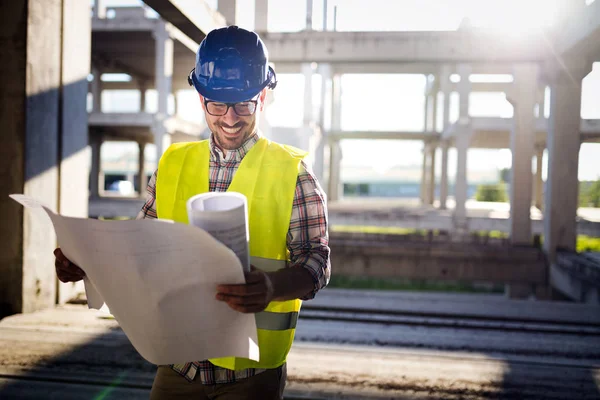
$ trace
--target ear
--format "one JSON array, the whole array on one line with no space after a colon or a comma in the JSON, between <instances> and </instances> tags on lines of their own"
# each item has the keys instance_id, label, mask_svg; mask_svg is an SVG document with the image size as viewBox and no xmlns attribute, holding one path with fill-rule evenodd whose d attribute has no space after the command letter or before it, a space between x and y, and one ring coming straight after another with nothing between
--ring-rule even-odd
<instances>
[{"instance_id":1,"label":"ear","mask_svg":"<svg viewBox=\"0 0 600 400\"><path fill-rule=\"evenodd\" d=\"M202 109L205 110L204 97L199 93L198 93Z\"/></svg>"},{"instance_id":2,"label":"ear","mask_svg":"<svg viewBox=\"0 0 600 400\"><path fill-rule=\"evenodd\" d=\"M264 109L266 97L267 92L267 88L266 88L262 90L259 97L260 110L263 111Z\"/></svg>"}]
</instances>

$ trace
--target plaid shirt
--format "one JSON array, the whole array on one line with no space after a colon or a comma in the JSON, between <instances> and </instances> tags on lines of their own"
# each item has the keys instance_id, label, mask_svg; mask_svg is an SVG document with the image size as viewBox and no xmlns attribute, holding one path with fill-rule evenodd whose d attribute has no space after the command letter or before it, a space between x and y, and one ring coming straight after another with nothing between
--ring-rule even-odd
<instances>
[{"instance_id":1,"label":"plaid shirt","mask_svg":"<svg viewBox=\"0 0 600 400\"><path fill-rule=\"evenodd\" d=\"M310 272L314 283L313 291L301 299L306 300L313 298L318 291L327 285L330 275L330 269L327 222L327 213L325 195L315 177L302 160L297 180L295 194L292 206L290 224L287 236L287 247L290 252L291 261L288 267L301 267ZM210 141L209 180L209 191L223 192L227 190L243 158L260 137L258 133L246 140L239 149L228 151L225 155L215 144L211 135ZM204 384L230 383L253 376L264 371L264 369L250 369L234 371L216 366L205 360L170 366L189 381L193 381L200 371L199 379ZM148 183L146 201L137 218L157 218L155 199L157 170Z\"/></svg>"}]
</instances>

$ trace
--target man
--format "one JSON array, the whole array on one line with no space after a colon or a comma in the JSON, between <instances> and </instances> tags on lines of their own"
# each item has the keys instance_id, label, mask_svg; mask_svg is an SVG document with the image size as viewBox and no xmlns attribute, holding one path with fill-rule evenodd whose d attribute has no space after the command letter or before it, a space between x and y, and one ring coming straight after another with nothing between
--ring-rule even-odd
<instances>
[{"instance_id":1,"label":"man","mask_svg":"<svg viewBox=\"0 0 600 400\"><path fill-rule=\"evenodd\" d=\"M190 362L182 365L159 366L150 399L281 399L286 379L286 357L292 343L301 300L310 299L329 282L330 270L325 195L303 160L305 152L272 142L261 136L257 124L260 113L264 110L266 91L276 87L275 71L268 65L267 50L257 34L234 26L212 30L202 42L197 54L195 66L188 79L198 92L207 123L212 133L208 141L174 144L167 149L148 185L146 202L137 218L165 218L187 223L185 200L198 193L229 190L241 192L248 197L252 272L246 273L246 283L238 285L218 285L216 298L239 312L256 313L260 352L260 362L232 357ZM62 282L83 279L84 272L69 262L58 248L55 252L57 275Z\"/></svg>"}]
</instances>

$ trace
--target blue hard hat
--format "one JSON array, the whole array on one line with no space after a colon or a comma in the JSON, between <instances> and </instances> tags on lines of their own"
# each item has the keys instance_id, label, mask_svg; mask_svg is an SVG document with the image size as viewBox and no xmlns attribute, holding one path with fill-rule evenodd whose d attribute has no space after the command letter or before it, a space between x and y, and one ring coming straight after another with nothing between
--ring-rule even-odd
<instances>
[{"instance_id":1,"label":"blue hard hat","mask_svg":"<svg viewBox=\"0 0 600 400\"><path fill-rule=\"evenodd\" d=\"M188 82L205 98L216 101L230 103L245 101L253 98L266 87L274 89L277 83L275 72L268 64L268 52L263 42L256 33L234 26L227 27L211 30L201 43L196 55L196 63L195 67L188 76Z\"/></svg>"}]
</instances>

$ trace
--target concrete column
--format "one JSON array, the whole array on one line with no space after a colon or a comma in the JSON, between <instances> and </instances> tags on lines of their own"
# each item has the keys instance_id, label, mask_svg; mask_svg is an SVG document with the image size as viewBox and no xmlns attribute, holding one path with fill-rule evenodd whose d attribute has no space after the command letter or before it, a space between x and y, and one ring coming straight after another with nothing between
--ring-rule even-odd
<instances>
[{"instance_id":1,"label":"concrete column","mask_svg":"<svg viewBox=\"0 0 600 400\"><path fill-rule=\"evenodd\" d=\"M422 166L421 176L420 195L420 199L422 204L427 204L428 182L428 145L429 144L425 143L422 151L423 155Z\"/></svg>"},{"instance_id":2,"label":"concrete column","mask_svg":"<svg viewBox=\"0 0 600 400\"><path fill-rule=\"evenodd\" d=\"M457 164L455 188L455 198L456 204L454 212L454 220L457 230L463 232L467 227L466 202L468 193L467 170L467 155L472 134L472 130L468 113L469 103L469 96L471 89L469 78L471 71L471 66L467 64L462 64L458 66L458 72L461 78L458 88L460 98L459 105L459 114L458 127L455 140L457 151Z\"/></svg>"},{"instance_id":3,"label":"concrete column","mask_svg":"<svg viewBox=\"0 0 600 400\"><path fill-rule=\"evenodd\" d=\"M323 10L322 19L323 17L322 29L323 31L327 31L328 15L328 2L327 0L323 0Z\"/></svg>"},{"instance_id":4,"label":"concrete column","mask_svg":"<svg viewBox=\"0 0 600 400\"><path fill-rule=\"evenodd\" d=\"M8 193L23 193L41 200L52 209L59 210L63 207L71 207L76 214L87 212L87 197L81 205L82 194L72 192L66 182L73 178L73 185L84 193L87 180L80 175L85 174L87 163L82 163L87 146L87 121L86 100L88 85L90 39L89 35L90 15L89 3L75 4L69 1L28 0L16 2L0 2L0 9L4 21L0 26L0 37L4 38L0 53L0 122L4 141L0 169L3 180L4 195L0 197L0 218L2 222L2 249L0 257L0 317L20 312L30 312L51 306L61 300L54 269L54 258L52 252L56 246L56 237L49 221L24 208L7 197ZM78 53L79 47L87 55L71 61L70 55ZM68 18L69 25L62 24Z\"/></svg>"},{"instance_id":5,"label":"concrete column","mask_svg":"<svg viewBox=\"0 0 600 400\"><path fill-rule=\"evenodd\" d=\"M89 182L90 180L90 193L89 197L93 199L99 197L100 191L100 183L101 161L101 150L102 140L96 136L90 137L91 155L91 164Z\"/></svg>"},{"instance_id":6,"label":"concrete column","mask_svg":"<svg viewBox=\"0 0 600 400\"><path fill-rule=\"evenodd\" d=\"M158 109L155 115L153 124L154 142L156 146L157 158L158 161L165 150L165 140L169 140L167 130L165 124L169 117L168 112L168 99L172 89L173 55L173 41L170 37L165 27L165 23L161 22L155 29L154 34L156 48L155 85L157 91L158 103Z\"/></svg>"},{"instance_id":7,"label":"concrete column","mask_svg":"<svg viewBox=\"0 0 600 400\"><path fill-rule=\"evenodd\" d=\"M297 136L291 140L295 141L285 141L287 143L306 150L309 150L318 137L315 137L316 133L315 124L315 111L313 105L312 77L314 72L310 63L304 63L302 66L302 72L304 76L304 88L303 125L298 131ZM314 157L314 153L311 152L310 158Z\"/></svg>"},{"instance_id":8,"label":"concrete column","mask_svg":"<svg viewBox=\"0 0 600 400\"><path fill-rule=\"evenodd\" d=\"M268 6L269 0L255 0L255 31L260 32L267 32L268 28Z\"/></svg>"},{"instance_id":9,"label":"concrete column","mask_svg":"<svg viewBox=\"0 0 600 400\"><path fill-rule=\"evenodd\" d=\"M329 158L328 191L328 200L335 201L340 199L340 181L341 159L342 158L341 147L339 141L329 141L329 147L330 151ZM331 127L333 131L337 131L341 130L341 98L342 94L341 81L341 75L335 73L332 80L332 112Z\"/></svg>"},{"instance_id":10,"label":"concrete column","mask_svg":"<svg viewBox=\"0 0 600 400\"><path fill-rule=\"evenodd\" d=\"M450 76L452 72L450 66L444 65L441 69L440 77L439 82L441 92L442 90L444 100L443 117L443 128L444 130L449 127L450 113L450 101L451 87Z\"/></svg>"},{"instance_id":11,"label":"concrete column","mask_svg":"<svg viewBox=\"0 0 600 400\"><path fill-rule=\"evenodd\" d=\"M422 204L429 204L430 198L429 196L431 183L429 173L429 144L425 143L423 150L423 161L421 178L420 199ZM424 120L423 131L426 132L430 131L430 124L432 97L431 95L433 86L432 76L428 75L425 75L426 80L424 96L425 96L424 113Z\"/></svg>"},{"instance_id":12,"label":"concrete column","mask_svg":"<svg viewBox=\"0 0 600 400\"><path fill-rule=\"evenodd\" d=\"M548 72L551 91L550 112L547 143L548 153L548 171L545 195L544 224L544 241L543 246L550 262L554 262L557 248L574 250L576 242L576 213L578 205L578 158L580 145L581 97L582 80L591 69L591 65L583 65L569 66L567 72L561 67Z\"/></svg>"},{"instance_id":13,"label":"concrete column","mask_svg":"<svg viewBox=\"0 0 600 400\"><path fill-rule=\"evenodd\" d=\"M534 109L536 102L536 92L538 76L538 65L534 63L521 63L515 65L513 69L514 79L513 89L509 95L509 99L514 107L513 125L510 138L512 157L510 203L510 239L513 244L522 245L530 245L532 241L530 210L531 206L533 177L532 172L532 160L534 152L535 136L535 124Z\"/></svg>"},{"instance_id":14,"label":"concrete column","mask_svg":"<svg viewBox=\"0 0 600 400\"><path fill-rule=\"evenodd\" d=\"M329 98L329 93L331 90L331 65L324 63L320 63L318 68L321 76L321 105L318 118L319 134L313 147L313 156L314 160L313 167L313 171L319 181L324 183L325 155L325 149L328 139L327 128L325 125L325 121L326 103Z\"/></svg>"},{"instance_id":15,"label":"concrete column","mask_svg":"<svg viewBox=\"0 0 600 400\"><path fill-rule=\"evenodd\" d=\"M449 120L450 100L451 87L450 89L450 76L452 72L450 66L445 65L441 67L441 72L439 75L439 79L440 89L443 94L443 124L442 133L450 126ZM448 141L443 141L441 148L442 152L441 157L440 195L440 209L444 210L447 208L448 184L448 151L449 145Z\"/></svg>"},{"instance_id":16,"label":"concrete column","mask_svg":"<svg viewBox=\"0 0 600 400\"><path fill-rule=\"evenodd\" d=\"M101 162L100 164L100 169L98 175L98 181L99 195L102 196L104 195L105 191L105 174L101 167L102 167Z\"/></svg>"},{"instance_id":17,"label":"concrete column","mask_svg":"<svg viewBox=\"0 0 600 400\"><path fill-rule=\"evenodd\" d=\"M218 12L222 14L225 18L227 25L236 25L236 4L237 0L219 0L217 6Z\"/></svg>"},{"instance_id":18,"label":"concrete column","mask_svg":"<svg viewBox=\"0 0 600 400\"><path fill-rule=\"evenodd\" d=\"M431 144L428 149L429 167L428 187L427 200L427 204L433 205L435 198L435 166L436 146L433 144Z\"/></svg>"},{"instance_id":19,"label":"concrete column","mask_svg":"<svg viewBox=\"0 0 600 400\"><path fill-rule=\"evenodd\" d=\"M542 210L543 204L543 181L542 177L543 163L543 156L544 148L538 148L536 151L536 171L534 181L534 206L540 210Z\"/></svg>"},{"instance_id":20,"label":"concrete column","mask_svg":"<svg viewBox=\"0 0 600 400\"><path fill-rule=\"evenodd\" d=\"M432 88L432 83L430 79L429 75L425 75L426 79L425 91L424 96L425 94L424 116L424 124L423 129L426 133L429 129L430 109L430 103L431 99L430 96Z\"/></svg>"},{"instance_id":21,"label":"concrete column","mask_svg":"<svg viewBox=\"0 0 600 400\"><path fill-rule=\"evenodd\" d=\"M342 154L340 142L338 140L330 141L330 172L328 194L328 201L336 201L342 199L341 170L341 166Z\"/></svg>"},{"instance_id":22,"label":"concrete column","mask_svg":"<svg viewBox=\"0 0 600 400\"><path fill-rule=\"evenodd\" d=\"M178 114L178 109L179 103L177 95L177 92L173 92L173 106L174 104L173 111L173 116L177 116Z\"/></svg>"},{"instance_id":23,"label":"concrete column","mask_svg":"<svg viewBox=\"0 0 600 400\"><path fill-rule=\"evenodd\" d=\"M440 188L440 204L439 208L444 210L448 207L446 205L448 193L448 141L443 141L441 145L441 165Z\"/></svg>"},{"instance_id":24,"label":"concrete column","mask_svg":"<svg viewBox=\"0 0 600 400\"><path fill-rule=\"evenodd\" d=\"M302 66L302 72L304 76L304 107L303 126L311 126L314 120L313 113L312 90L312 81L313 71L312 67L310 63L303 63Z\"/></svg>"},{"instance_id":25,"label":"concrete column","mask_svg":"<svg viewBox=\"0 0 600 400\"><path fill-rule=\"evenodd\" d=\"M90 85L90 89L92 96L92 112L101 112L102 90L102 84L101 79L102 71L96 67L92 67L92 71L93 79Z\"/></svg>"},{"instance_id":26,"label":"concrete column","mask_svg":"<svg viewBox=\"0 0 600 400\"><path fill-rule=\"evenodd\" d=\"M434 80L432 84L432 88L430 96L431 96L431 104L432 102L430 120L431 118L430 127L429 131L436 132L437 130L437 120L438 104L437 97L439 90L439 82L440 76L434 76Z\"/></svg>"},{"instance_id":27,"label":"concrete column","mask_svg":"<svg viewBox=\"0 0 600 400\"><path fill-rule=\"evenodd\" d=\"M312 30L312 24L313 4L313 0L306 0L307 5L306 14L306 22L305 29L308 30Z\"/></svg>"},{"instance_id":28,"label":"concrete column","mask_svg":"<svg viewBox=\"0 0 600 400\"><path fill-rule=\"evenodd\" d=\"M95 16L98 18L106 18L106 12L107 8L105 4L105 0L95 0Z\"/></svg>"},{"instance_id":29,"label":"concrete column","mask_svg":"<svg viewBox=\"0 0 600 400\"><path fill-rule=\"evenodd\" d=\"M145 158L144 154L146 143L144 142L138 142L138 163L137 180L138 180L137 184L139 191L139 196L144 198L146 190L145 192L147 181L146 183L144 164L145 166Z\"/></svg>"},{"instance_id":30,"label":"concrete column","mask_svg":"<svg viewBox=\"0 0 600 400\"><path fill-rule=\"evenodd\" d=\"M332 80L332 105L331 109L332 113L331 122L331 127L333 131L337 131L341 130L341 110L342 106L341 101L342 95L341 78L341 74L334 74Z\"/></svg>"},{"instance_id":31,"label":"concrete column","mask_svg":"<svg viewBox=\"0 0 600 400\"><path fill-rule=\"evenodd\" d=\"M147 85L144 81L139 84L140 98L140 113L144 113L146 109L146 97Z\"/></svg>"},{"instance_id":32,"label":"concrete column","mask_svg":"<svg viewBox=\"0 0 600 400\"><path fill-rule=\"evenodd\" d=\"M537 94L536 95L538 112L537 119L544 119L545 99L545 84L540 85L538 84Z\"/></svg>"}]
</instances>

